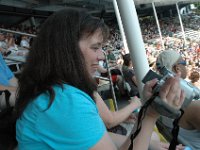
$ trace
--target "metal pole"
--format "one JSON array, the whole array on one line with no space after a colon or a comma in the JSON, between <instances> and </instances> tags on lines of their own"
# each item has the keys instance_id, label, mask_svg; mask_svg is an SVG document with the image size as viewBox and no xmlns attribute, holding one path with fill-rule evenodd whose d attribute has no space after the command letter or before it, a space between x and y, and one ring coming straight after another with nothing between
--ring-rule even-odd
<instances>
[{"instance_id":1,"label":"metal pole","mask_svg":"<svg viewBox=\"0 0 200 150\"><path fill-rule=\"evenodd\" d=\"M0 31L11 33L17 34L24 35L31 37L36 37L36 35L32 34L25 33L11 30L0 28Z\"/></svg>"},{"instance_id":2,"label":"metal pole","mask_svg":"<svg viewBox=\"0 0 200 150\"><path fill-rule=\"evenodd\" d=\"M118 24L122 38L124 44L125 52L126 54L130 52L129 51L126 38L124 31L123 25L121 19L121 17L119 11L118 6L116 1L113 1L114 8L118 23Z\"/></svg>"},{"instance_id":3,"label":"metal pole","mask_svg":"<svg viewBox=\"0 0 200 150\"><path fill-rule=\"evenodd\" d=\"M118 109L118 107L115 93L113 85L112 78L110 70L110 68L108 60L107 55L105 51L101 51L104 53L107 66L107 70L109 78L111 89L112 94L113 98L114 105L116 112Z\"/></svg>"},{"instance_id":4,"label":"metal pole","mask_svg":"<svg viewBox=\"0 0 200 150\"><path fill-rule=\"evenodd\" d=\"M186 41L185 32L183 27L182 20L180 14L178 3L177 1L176 6L176 7L179 19L181 27L183 37L184 41L184 47L186 43Z\"/></svg>"},{"instance_id":5,"label":"metal pole","mask_svg":"<svg viewBox=\"0 0 200 150\"><path fill-rule=\"evenodd\" d=\"M124 28L125 34L127 39L127 43L129 48L131 57L134 67L138 84L138 88L140 93L141 99L142 97L143 85L144 85L141 81L149 69L149 65L147 59L143 40L141 31L137 14L134 2L133 0L114 0L112 1L117 1L118 6L122 21Z\"/></svg>"},{"instance_id":6,"label":"metal pole","mask_svg":"<svg viewBox=\"0 0 200 150\"><path fill-rule=\"evenodd\" d=\"M95 78L107 81L111 81L107 78L99 76L95 76Z\"/></svg>"},{"instance_id":7,"label":"metal pole","mask_svg":"<svg viewBox=\"0 0 200 150\"><path fill-rule=\"evenodd\" d=\"M152 2L152 6L153 8L154 14L156 21L156 22L158 29L159 34L161 43L162 45L163 51L165 48L163 40L161 31L159 21L157 16L157 12L156 11L154 2Z\"/></svg>"},{"instance_id":8,"label":"metal pole","mask_svg":"<svg viewBox=\"0 0 200 150\"><path fill-rule=\"evenodd\" d=\"M30 19L31 26L36 27L36 24L35 19L36 18L32 17Z\"/></svg>"},{"instance_id":9,"label":"metal pole","mask_svg":"<svg viewBox=\"0 0 200 150\"><path fill-rule=\"evenodd\" d=\"M172 9L169 10L170 16L171 18L173 15Z\"/></svg>"}]
</instances>

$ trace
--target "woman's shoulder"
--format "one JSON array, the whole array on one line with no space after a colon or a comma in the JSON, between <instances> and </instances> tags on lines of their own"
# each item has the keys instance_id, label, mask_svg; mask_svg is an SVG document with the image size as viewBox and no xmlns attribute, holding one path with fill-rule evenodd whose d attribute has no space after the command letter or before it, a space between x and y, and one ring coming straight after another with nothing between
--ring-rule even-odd
<instances>
[{"instance_id":1,"label":"woman's shoulder","mask_svg":"<svg viewBox=\"0 0 200 150\"><path fill-rule=\"evenodd\" d=\"M65 84L62 86L53 86L54 92L55 95L54 95L52 103L51 104L50 96L48 92L45 92L41 94L37 97L29 104L25 110L25 113L32 114L34 115L32 116L37 116L40 114L46 113L55 114L56 111L57 112L67 113L72 108L76 108L74 109L77 110L81 107L89 107L96 110L95 105L95 103L89 95L82 91L77 88L70 85ZM54 113L50 113L50 112L54 112Z\"/></svg>"},{"instance_id":2,"label":"woman's shoulder","mask_svg":"<svg viewBox=\"0 0 200 150\"><path fill-rule=\"evenodd\" d=\"M75 96L83 96L89 99L91 99L91 98L88 94L81 90L76 87L73 86L68 84L63 84L63 87L61 87L55 86L54 88L56 92L60 92L64 94L65 96L65 94Z\"/></svg>"},{"instance_id":3,"label":"woman's shoulder","mask_svg":"<svg viewBox=\"0 0 200 150\"><path fill-rule=\"evenodd\" d=\"M88 103L90 103L95 104L91 97L88 94L81 90L75 87L68 84L63 84L62 86L58 85L54 85L53 87L54 95L53 99L54 98L53 102L51 105L52 108L57 105L67 105L73 101L75 101L79 103L81 103L84 101L88 101ZM46 110L48 107L50 103L50 95L48 91L41 93L40 95L33 99L33 101L28 105L31 105L27 108L31 107L31 109L36 108L34 109L42 110Z\"/></svg>"}]
</instances>

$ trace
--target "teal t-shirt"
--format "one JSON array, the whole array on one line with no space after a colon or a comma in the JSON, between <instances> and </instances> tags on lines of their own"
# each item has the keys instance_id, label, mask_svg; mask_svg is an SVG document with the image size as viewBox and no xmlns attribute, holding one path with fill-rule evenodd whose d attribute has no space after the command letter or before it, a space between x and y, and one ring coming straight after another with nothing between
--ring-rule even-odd
<instances>
[{"instance_id":1,"label":"teal t-shirt","mask_svg":"<svg viewBox=\"0 0 200 150\"><path fill-rule=\"evenodd\" d=\"M86 150L94 146L103 136L106 132L105 126L99 114L96 106L94 102L87 94L80 90L74 87L65 84L63 89L58 86L54 86L55 94L55 98L50 108L46 109L49 103L49 95L46 93L41 94L28 105L24 111L21 117L17 120L16 127L16 136L18 143L18 150L49 150L53 149L58 150Z\"/></svg>"}]
</instances>

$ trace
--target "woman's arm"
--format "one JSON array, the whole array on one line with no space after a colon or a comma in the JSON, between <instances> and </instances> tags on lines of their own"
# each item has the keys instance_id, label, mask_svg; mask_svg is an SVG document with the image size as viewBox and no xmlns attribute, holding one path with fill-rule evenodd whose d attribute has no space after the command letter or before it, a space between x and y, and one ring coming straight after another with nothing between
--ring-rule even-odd
<instances>
[{"instance_id":1,"label":"woman's arm","mask_svg":"<svg viewBox=\"0 0 200 150\"><path fill-rule=\"evenodd\" d=\"M168 104L176 109L180 109L181 106L184 100L184 94L183 92L180 88L179 77L175 77L167 80L161 88L159 94L160 98ZM157 112L150 107L149 107L146 115L143 121L142 122L142 127L140 132L136 138L135 139L133 145L133 149L136 150L138 149L143 150L147 150L148 148L154 125L155 125L156 121L159 116ZM151 97L152 93L152 87L155 85L156 81L157 80L152 80L145 84L144 91L145 96L148 100Z\"/></svg>"},{"instance_id":2,"label":"woman's arm","mask_svg":"<svg viewBox=\"0 0 200 150\"><path fill-rule=\"evenodd\" d=\"M110 111L109 109L98 93L97 92L93 95L95 95L95 99L97 107L101 117L105 124L107 128L111 128L121 123L127 119L131 114L134 110L141 106L141 103L139 99L135 97L133 100L131 100L130 104L118 111L114 112Z\"/></svg>"},{"instance_id":3,"label":"woman's arm","mask_svg":"<svg viewBox=\"0 0 200 150\"><path fill-rule=\"evenodd\" d=\"M8 86L0 85L0 91L6 91L4 90L12 91L16 91L16 87L10 86Z\"/></svg>"},{"instance_id":4,"label":"woman's arm","mask_svg":"<svg viewBox=\"0 0 200 150\"><path fill-rule=\"evenodd\" d=\"M2 85L0 85L0 91L2 91L6 90L15 92L17 88L18 84L17 81L18 80L14 77L10 79L9 82L10 85L6 86Z\"/></svg>"},{"instance_id":5,"label":"woman's arm","mask_svg":"<svg viewBox=\"0 0 200 150\"><path fill-rule=\"evenodd\" d=\"M111 139L108 133L105 133L103 137L101 139L95 146L90 149L91 150L117 150L117 149Z\"/></svg>"},{"instance_id":6,"label":"woman's arm","mask_svg":"<svg viewBox=\"0 0 200 150\"><path fill-rule=\"evenodd\" d=\"M153 128L157 119L159 116L159 114L153 110L150 106L143 120L142 121L142 126L141 130L133 142L133 150L147 150L149 146L150 140L153 130ZM184 100L184 94L182 90L180 88L179 78L178 77L174 77L167 80L161 88L159 94L160 98L168 104L173 107L179 110ZM151 80L145 84L144 91L144 97L148 99L152 96L152 87L156 84L156 80ZM127 150L130 144L130 136L124 143L120 149ZM104 139L101 139L98 144L100 144L99 146L100 148L99 149L101 149L101 146L105 146L103 141L102 140ZM99 96L97 95L95 94L95 96ZM134 131L135 130L131 131L134 132ZM98 149L94 149L97 150L99 150Z\"/></svg>"}]
</instances>

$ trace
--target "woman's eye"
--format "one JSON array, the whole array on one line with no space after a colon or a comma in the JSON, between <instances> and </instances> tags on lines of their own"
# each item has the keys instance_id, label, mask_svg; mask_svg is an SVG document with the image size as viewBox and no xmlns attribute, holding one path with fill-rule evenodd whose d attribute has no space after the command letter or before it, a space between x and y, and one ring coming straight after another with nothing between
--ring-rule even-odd
<instances>
[{"instance_id":1,"label":"woman's eye","mask_svg":"<svg viewBox=\"0 0 200 150\"><path fill-rule=\"evenodd\" d=\"M101 48L97 47L92 47L93 50L96 51Z\"/></svg>"}]
</instances>

